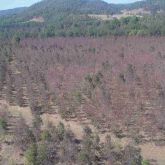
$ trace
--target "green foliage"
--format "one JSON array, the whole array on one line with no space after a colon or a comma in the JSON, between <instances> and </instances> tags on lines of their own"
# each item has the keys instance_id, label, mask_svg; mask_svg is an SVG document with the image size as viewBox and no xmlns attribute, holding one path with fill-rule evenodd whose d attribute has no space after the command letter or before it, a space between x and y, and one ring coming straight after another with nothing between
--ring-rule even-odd
<instances>
[{"instance_id":1,"label":"green foliage","mask_svg":"<svg viewBox=\"0 0 165 165\"><path fill-rule=\"evenodd\" d=\"M45 130L41 133L41 140L43 141L47 141L51 138L50 137L49 131Z\"/></svg>"},{"instance_id":2,"label":"green foliage","mask_svg":"<svg viewBox=\"0 0 165 165\"><path fill-rule=\"evenodd\" d=\"M41 132L41 128L42 120L39 114L35 114L34 116L33 123L33 129L34 135L36 139L40 139L41 138L40 134ZM41 112L36 112L39 113Z\"/></svg>"},{"instance_id":3,"label":"green foliage","mask_svg":"<svg viewBox=\"0 0 165 165\"><path fill-rule=\"evenodd\" d=\"M40 115L37 114L37 116L36 114L33 120L33 127L37 129L40 129L42 123L42 119L41 119Z\"/></svg>"},{"instance_id":4,"label":"green foliage","mask_svg":"<svg viewBox=\"0 0 165 165\"><path fill-rule=\"evenodd\" d=\"M165 27L164 29L165 18L163 14L154 14L161 9L165 11L165 4L164 0L155 1L153 0L148 0L144 2L139 2L127 5L110 5L105 2L96 0L70 0L68 4L67 0L51 0L47 1L42 1L25 10L26 9L18 9L18 11L6 11L5 17L0 11L0 38L9 38L17 36L18 38L31 37L42 37L65 36L92 36L96 37L100 36L119 35L165 35ZM124 9L137 9L142 7L146 8L151 11L152 11L153 15L151 16L146 16L143 18L134 16L125 18L103 21L88 17L88 14L111 14L111 15L120 13ZM44 18L45 22L40 23L28 21L35 16L41 16ZM6 13L18 13L15 15L8 14Z\"/></svg>"},{"instance_id":5,"label":"green foliage","mask_svg":"<svg viewBox=\"0 0 165 165\"><path fill-rule=\"evenodd\" d=\"M102 80L103 76L101 72L99 72L95 74L87 74L85 77L86 82L89 83L90 87L93 89L94 89L102 83Z\"/></svg>"},{"instance_id":6,"label":"green foliage","mask_svg":"<svg viewBox=\"0 0 165 165\"><path fill-rule=\"evenodd\" d=\"M44 161L46 158L46 144L45 143L41 143L38 145L37 152L37 165L42 165Z\"/></svg>"},{"instance_id":7,"label":"green foliage","mask_svg":"<svg viewBox=\"0 0 165 165\"><path fill-rule=\"evenodd\" d=\"M81 91L80 93L79 91L74 93L75 98L79 105L80 104L81 104L83 98L82 97Z\"/></svg>"},{"instance_id":8,"label":"green foliage","mask_svg":"<svg viewBox=\"0 0 165 165\"><path fill-rule=\"evenodd\" d=\"M142 165L150 165L149 161L145 160L143 160L142 163Z\"/></svg>"},{"instance_id":9,"label":"green foliage","mask_svg":"<svg viewBox=\"0 0 165 165\"><path fill-rule=\"evenodd\" d=\"M27 149L25 153L26 163L26 165L36 165L37 150L37 148L36 144L30 144Z\"/></svg>"},{"instance_id":10,"label":"green foliage","mask_svg":"<svg viewBox=\"0 0 165 165\"><path fill-rule=\"evenodd\" d=\"M68 8L66 10L66 0L61 1L57 0L55 7L54 5L54 0L50 1L44 1L37 5L34 5L21 15L12 16L0 17L0 38L4 39L9 38L16 38L18 44L20 38L31 37L46 37L61 36L65 37L69 36L73 37L80 36L91 36L95 37L116 35L119 36L124 35L128 36L137 35L142 36L151 35L149 36L165 35L165 30L164 26L165 22L165 18L163 13L161 14L147 15L143 17L132 16L124 18L102 21L104 20L98 20L94 18L90 18L87 14L103 14L107 13L110 14L115 13L119 13L122 8L128 8L124 6L115 7L114 10L109 10L109 6L107 9L107 4L99 10L97 10L93 7L97 4L95 3L90 3L90 5L85 4L80 0L74 0L70 1ZM30 22L29 20L38 14L44 18L45 22L40 23L34 22ZM156 11L163 7L164 3L161 6L152 2L149 6L160 6L156 7ZM136 8L138 6L133 6L132 9ZM96 50L90 50L94 53ZM47 7L42 8L45 4ZM81 7L83 8L81 12ZM131 6L128 7L131 9Z\"/></svg>"},{"instance_id":11,"label":"green foliage","mask_svg":"<svg viewBox=\"0 0 165 165\"><path fill-rule=\"evenodd\" d=\"M5 119L1 118L0 119L0 129L1 129L5 130L7 126L7 123Z\"/></svg>"},{"instance_id":12,"label":"green foliage","mask_svg":"<svg viewBox=\"0 0 165 165\"><path fill-rule=\"evenodd\" d=\"M79 160L81 164L90 164L90 159L88 153L85 151L81 151L79 154Z\"/></svg>"},{"instance_id":13,"label":"green foliage","mask_svg":"<svg viewBox=\"0 0 165 165\"><path fill-rule=\"evenodd\" d=\"M109 158L113 158L113 163L119 162L122 164L133 164L137 165L141 162L141 158L139 154L139 150L133 147L129 146L125 147L124 150L120 149L116 150L113 145L111 141L111 137L107 136L105 145L100 143L100 139L98 135L93 133L89 127L84 127L84 136L80 144L75 142L75 138L73 133L68 130L66 130L63 124L61 122L56 128L50 124L45 131L39 131L41 138L36 140L28 145L26 149L24 154L26 162L26 165L34 165L57 164L76 164L83 165L100 164L100 162L108 160ZM143 165L148 165L144 160Z\"/></svg>"},{"instance_id":14,"label":"green foliage","mask_svg":"<svg viewBox=\"0 0 165 165\"><path fill-rule=\"evenodd\" d=\"M80 152L78 154L78 159L80 163L78 163L83 165L86 164L88 165L93 164L98 164L98 161L101 156L100 149L100 139L98 135L94 135L89 127L86 127L84 130L85 133L84 136L82 144L82 148Z\"/></svg>"},{"instance_id":15,"label":"green foliage","mask_svg":"<svg viewBox=\"0 0 165 165\"><path fill-rule=\"evenodd\" d=\"M59 139L62 140L64 139L65 133L66 131L63 123L60 122L58 126L57 127L57 134Z\"/></svg>"}]
</instances>

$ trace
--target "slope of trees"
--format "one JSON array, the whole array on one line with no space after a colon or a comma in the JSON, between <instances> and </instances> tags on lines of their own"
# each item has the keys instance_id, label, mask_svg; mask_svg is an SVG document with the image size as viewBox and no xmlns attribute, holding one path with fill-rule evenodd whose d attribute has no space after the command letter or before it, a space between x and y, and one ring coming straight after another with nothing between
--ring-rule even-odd
<instances>
[{"instance_id":1,"label":"slope of trees","mask_svg":"<svg viewBox=\"0 0 165 165\"><path fill-rule=\"evenodd\" d=\"M1 61L0 66L0 99L5 100L12 105L18 105L24 107L30 107L34 118L32 126L27 125L23 118L6 113L6 107L0 108L0 133L4 135L14 135L12 141L4 142L10 145L14 143L19 149L25 158L28 164L45 164L72 164L106 164L106 162L116 165L118 160L123 165L133 164L139 165L148 163L143 161L139 150L131 145L122 148L115 146L108 137L106 144L102 144L99 139L89 128L85 128L83 141L78 141L70 130L66 130L62 123L55 127L51 125L43 129L41 117L42 113L55 114L59 113L67 121L77 121L86 126L89 124L93 124L100 134L110 132L114 133L116 137L121 138L125 137L133 139L135 144L139 144L147 142L155 142L164 145L165 118L164 107L165 92L164 73L164 64L165 56L164 37L134 37L84 38L60 37L58 38L37 39L31 38L22 40L15 38L9 43L1 41L0 52L0 57Z\"/></svg>"},{"instance_id":2,"label":"slope of trees","mask_svg":"<svg viewBox=\"0 0 165 165\"><path fill-rule=\"evenodd\" d=\"M164 26L165 18L163 13L159 14L155 14L160 10L164 8L164 1L152 1L138 2L133 4L123 5L118 5L108 4L102 1L76 0L69 1L65 0L45 0L30 7L23 10L25 11L19 14L2 16L0 18L0 38L10 38L14 36L25 37L41 37L64 36L91 36L96 37L100 36L121 35L146 35L150 36L159 35L164 35L165 31ZM131 17L106 21L89 18L87 14L112 14L119 13L123 9L133 9L135 8L144 8L149 11L151 10L153 15L142 17L144 18L136 17L137 16ZM28 21L34 17L38 16L43 17L45 21L41 23Z\"/></svg>"},{"instance_id":3,"label":"slope of trees","mask_svg":"<svg viewBox=\"0 0 165 165\"><path fill-rule=\"evenodd\" d=\"M118 137L129 136L136 136L132 138L138 139L140 135L141 131L145 131L150 140L153 138L152 131L154 131L155 135L158 139L163 135L164 125L164 113L162 110L164 106L164 65L164 37L157 38L147 37L113 37L111 38L101 38L97 39L87 38L75 38L37 39L15 40L9 49L4 48L2 56L6 52L9 56L6 61L6 65L1 64L1 98L6 100L12 104L18 104L21 106L30 106L34 114L51 113L56 113L52 107L56 105L60 108L59 113L67 120L73 119L84 122L88 119L103 133L110 130L115 132ZM142 115L144 119L141 121Z\"/></svg>"},{"instance_id":4,"label":"slope of trees","mask_svg":"<svg viewBox=\"0 0 165 165\"><path fill-rule=\"evenodd\" d=\"M48 22L39 23L31 22L19 23L20 20L16 20L11 24L6 21L8 20L2 20L0 27L1 31L0 32L0 39L16 37L15 36L23 38L32 37L40 37L38 38L45 37L61 36L65 37L68 36L73 37L84 36L90 37L90 36L94 37L107 36L135 36L133 35L142 36L165 36L165 29L164 27L165 19L164 15L146 16L142 18L136 17L136 16L118 19L116 19L109 21L103 21L92 19L87 16L71 15L62 14L55 18L54 17L54 21L47 23Z\"/></svg>"},{"instance_id":5,"label":"slope of trees","mask_svg":"<svg viewBox=\"0 0 165 165\"><path fill-rule=\"evenodd\" d=\"M99 136L92 132L92 130L88 127L84 127L84 133L83 140L76 139L76 138L72 131L68 129L66 129L62 122L55 126L50 122L46 127L41 129L42 124L39 120L41 121L40 117L36 116L33 123L32 127L28 126L23 118L16 119L16 124L10 136L10 141L9 143L6 137L5 143L13 146L15 151L19 151L20 154L23 159L23 164L30 165L44 165L65 164L70 165L74 164L81 165L91 165L110 164L118 165L119 163L125 165L132 164L139 165L143 165L143 159L140 153L139 148L129 144L123 147L118 147L111 139L111 138L108 134L106 138L105 143L100 142ZM2 109L0 109L0 117L5 117L7 125L7 118L11 115L2 113ZM16 164L20 161L17 157L16 161L12 161L12 164ZM1 164L5 159L1 155ZM6 136L10 134L6 132L4 135ZM3 140L0 138L1 144L3 144ZM1 134L2 136L2 132L0 128ZM6 163L10 163L8 160Z\"/></svg>"}]
</instances>

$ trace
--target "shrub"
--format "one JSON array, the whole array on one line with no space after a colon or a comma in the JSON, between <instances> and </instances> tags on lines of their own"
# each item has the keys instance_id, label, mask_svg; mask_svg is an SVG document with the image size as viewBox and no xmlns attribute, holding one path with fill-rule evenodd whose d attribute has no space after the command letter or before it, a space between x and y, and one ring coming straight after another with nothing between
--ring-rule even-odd
<instances>
[{"instance_id":1,"label":"shrub","mask_svg":"<svg viewBox=\"0 0 165 165\"><path fill-rule=\"evenodd\" d=\"M45 163L44 162L46 161L47 154L46 156L46 147L45 143L42 143L38 145L37 152L37 165L41 165Z\"/></svg>"},{"instance_id":2,"label":"shrub","mask_svg":"<svg viewBox=\"0 0 165 165\"><path fill-rule=\"evenodd\" d=\"M5 119L0 118L0 129L1 129L5 130L7 126L7 123Z\"/></svg>"},{"instance_id":3,"label":"shrub","mask_svg":"<svg viewBox=\"0 0 165 165\"><path fill-rule=\"evenodd\" d=\"M145 160L143 160L142 163L142 165L150 165L149 161Z\"/></svg>"},{"instance_id":4,"label":"shrub","mask_svg":"<svg viewBox=\"0 0 165 165\"><path fill-rule=\"evenodd\" d=\"M65 134L66 130L65 132L65 127L63 123L60 122L58 126L57 127L57 132L59 140L61 140L61 142L64 138Z\"/></svg>"},{"instance_id":5,"label":"shrub","mask_svg":"<svg viewBox=\"0 0 165 165\"><path fill-rule=\"evenodd\" d=\"M26 165L36 165L37 150L37 148L36 144L32 144L30 145L29 145L25 153L26 163Z\"/></svg>"},{"instance_id":6,"label":"shrub","mask_svg":"<svg viewBox=\"0 0 165 165\"><path fill-rule=\"evenodd\" d=\"M44 130L41 134L41 140L44 141L48 141L50 139L50 135L48 131L46 130Z\"/></svg>"},{"instance_id":7,"label":"shrub","mask_svg":"<svg viewBox=\"0 0 165 165\"><path fill-rule=\"evenodd\" d=\"M134 165L140 165L142 161L142 158L140 154L140 149L130 145L129 145L125 147L122 154L122 161L121 161L123 165L129 165L127 164Z\"/></svg>"},{"instance_id":8,"label":"shrub","mask_svg":"<svg viewBox=\"0 0 165 165\"><path fill-rule=\"evenodd\" d=\"M78 156L79 162L81 164L91 164L90 159L88 153L84 152L86 151L81 151Z\"/></svg>"},{"instance_id":9,"label":"shrub","mask_svg":"<svg viewBox=\"0 0 165 165\"><path fill-rule=\"evenodd\" d=\"M15 137L14 138L14 142L16 146L23 150L25 150L29 145L30 144L34 142L35 140L34 134L33 133L29 128L29 126L28 126L23 118L20 118L17 122L14 132Z\"/></svg>"},{"instance_id":10,"label":"shrub","mask_svg":"<svg viewBox=\"0 0 165 165\"><path fill-rule=\"evenodd\" d=\"M80 104L82 103L82 96L81 91L80 93L79 91L75 93L75 97L76 101Z\"/></svg>"}]
</instances>

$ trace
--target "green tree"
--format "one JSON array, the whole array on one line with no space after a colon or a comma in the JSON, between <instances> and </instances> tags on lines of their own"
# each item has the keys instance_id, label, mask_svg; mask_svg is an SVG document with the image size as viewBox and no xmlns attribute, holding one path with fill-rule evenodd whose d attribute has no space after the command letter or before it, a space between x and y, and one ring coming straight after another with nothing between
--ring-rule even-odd
<instances>
[{"instance_id":1,"label":"green tree","mask_svg":"<svg viewBox=\"0 0 165 165\"><path fill-rule=\"evenodd\" d=\"M0 131L1 129L5 130L7 126L7 123L5 119L1 118L0 119Z\"/></svg>"},{"instance_id":2,"label":"green tree","mask_svg":"<svg viewBox=\"0 0 165 165\"><path fill-rule=\"evenodd\" d=\"M60 122L58 126L57 127L57 134L60 141L61 139L61 142L64 138L65 134L65 129L64 124Z\"/></svg>"},{"instance_id":3,"label":"green tree","mask_svg":"<svg viewBox=\"0 0 165 165\"><path fill-rule=\"evenodd\" d=\"M142 165L150 165L149 161L145 160L143 160L142 163Z\"/></svg>"},{"instance_id":4,"label":"green tree","mask_svg":"<svg viewBox=\"0 0 165 165\"><path fill-rule=\"evenodd\" d=\"M46 144L43 142L39 144L37 150L37 165L46 165L44 163L46 160L47 155L46 154Z\"/></svg>"},{"instance_id":5,"label":"green tree","mask_svg":"<svg viewBox=\"0 0 165 165\"><path fill-rule=\"evenodd\" d=\"M31 144L30 144L27 149L25 153L26 163L26 165L36 165L37 164L36 160L37 156L37 147L35 143Z\"/></svg>"}]
</instances>

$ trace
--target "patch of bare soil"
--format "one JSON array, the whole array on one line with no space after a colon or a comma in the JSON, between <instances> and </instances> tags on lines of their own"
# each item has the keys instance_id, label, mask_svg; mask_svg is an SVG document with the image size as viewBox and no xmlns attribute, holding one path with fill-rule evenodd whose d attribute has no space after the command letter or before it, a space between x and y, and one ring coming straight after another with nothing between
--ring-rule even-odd
<instances>
[{"instance_id":1,"label":"patch of bare soil","mask_svg":"<svg viewBox=\"0 0 165 165\"><path fill-rule=\"evenodd\" d=\"M87 15L91 18L99 19L100 20L105 20L103 21L108 20L119 19L132 16L140 17L144 15L149 15L152 13L149 11L144 10L146 9L140 8L139 9L129 10L123 10L122 9L121 14L108 15L102 14L103 15L95 14L89 14Z\"/></svg>"},{"instance_id":2,"label":"patch of bare soil","mask_svg":"<svg viewBox=\"0 0 165 165\"><path fill-rule=\"evenodd\" d=\"M14 145L9 145L4 143L1 145L1 149L0 154L2 157L1 161L0 159L0 164L3 165L8 165L12 164L11 165L16 163L17 162L19 164L23 164L25 163L24 160L20 154L20 151L16 149Z\"/></svg>"},{"instance_id":3,"label":"patch of bare soil","mask_svg":"<svg viewBox=\"0 0 165 165\"><path fill-rule=\"evenodd\" d=\"M141 151L144 158L144 159L149 160L154 160L156 161L158 165L165 165L165 146L156 146L155 144L151 143L145 143L147 144L140 145Z\"/></svg>"},{"instance_id":4,"label":"patch of bare soil","mask_svg":"<svg viewBox=\"0 0 165 165\"><path fill-rule=\"evenodd\" d=\"M9 103L3 100L4 101L0 101L0 106L2 105L6 105L7 108L6 109L10 112L12 116L22 116L25 120L27 125L31 126L32 124L33 117L30 107L26 107L14 106L10 106Z\"/></svg>"},{"instance_id":5,"label":"patch of bare soil","mask_svg":"<svg viewBox=\"0 0 165 165\"><path fill-rule=\"evenodd\" d=\"M30 21L30 22L34 22L43 23L45 21L43 17L41 16L37 16L39 17L33 17Z\"/></svg>"}]
</instances>

